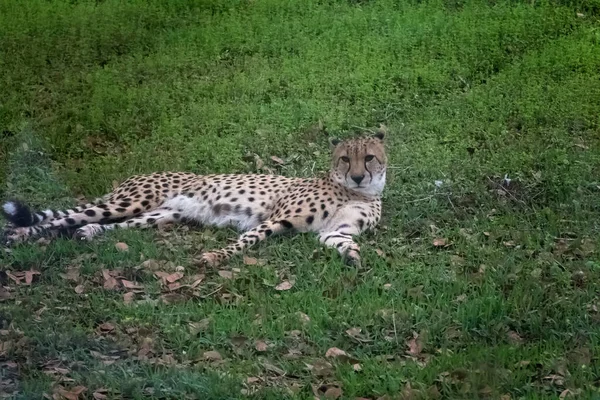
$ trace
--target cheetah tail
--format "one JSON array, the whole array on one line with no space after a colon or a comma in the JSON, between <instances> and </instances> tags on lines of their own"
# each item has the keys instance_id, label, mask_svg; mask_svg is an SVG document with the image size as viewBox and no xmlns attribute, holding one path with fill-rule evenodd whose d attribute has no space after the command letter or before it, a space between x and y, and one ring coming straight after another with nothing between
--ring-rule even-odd
<instances>
[{"instance_id":1,"label":"cheetah tail","mask_svg":"<svg viewBox=\"0 0 600 400\"><path fill-rule=\"evenodd\" d=\"M79 206L66 210L47 210L32 212L30 208L23 202L15 200L11 200L4 203L0 211L5 218L11 223L17 227L29 227L54 219L67 217L71 214L80 212L95 205L100 199L95 202Z\"/></svg>"},{"instance_id":2,"label":"cheetah tail","mask_svg":"<svg viewBox=\"0 0 600 400\"><path fill-rule=\"evenodd\" d=\"M22 202L14 200L12 200L4 203L1 210L2 215L6 218L9 222L18 227L25 227L34 225L38 222L39 216L31 212L30 208Z\"/></svg>"}]
</instances>

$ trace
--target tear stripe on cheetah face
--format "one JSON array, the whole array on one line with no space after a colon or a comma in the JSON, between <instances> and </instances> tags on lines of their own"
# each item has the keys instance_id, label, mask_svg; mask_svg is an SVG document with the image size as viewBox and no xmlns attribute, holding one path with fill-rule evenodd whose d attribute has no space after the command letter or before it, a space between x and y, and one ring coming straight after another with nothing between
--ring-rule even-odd
<instances>
[{"instance_id":1,"label":"tear stripe on cheetah face","mask_svg":"<svg viewBox=\"0 0 600 400\"><path fill-rule=\"evenodd\" d=\"M352 140L345 141L341 141L334 139L330 142L333 148L332 167L332 178L338 183L350 189L364 194L368 196L377 196L381 194L385 186L387 159L383 141L384 135L380 133L375 136Z\"/></svg>"},{"instance_id":2,"label":"tear stripe on cheetah face","mask_svg":"<svg viewBox=\"0 0 600 400\"><path fill-rule=\"evenodd\" d=\"M216 226L231 225L244 232L236 242L224 248L206 253L200 258L200 262L211 265L217 265L226 261L235 254L273 235L288 231L315 232L324 245L336 248L349 264L360 265L360 249L352 238L365 230L373 228L379 222L381 211L380 196L385 184L385 169L386 157L381 135L334 142L331 173L325 177L305 179L271 175L211 175L201 176L189 173L175 172L156 173L131 177L99 201L64 211L48 211L33 213L24 204L13 201L1 208L7 219L16 226L5 231L8 241L22 241L39 236L53 236L56 231L75 231L75 237L86 240L111 229L144 228L189 221Z\"/></svg>"}]
</instances>

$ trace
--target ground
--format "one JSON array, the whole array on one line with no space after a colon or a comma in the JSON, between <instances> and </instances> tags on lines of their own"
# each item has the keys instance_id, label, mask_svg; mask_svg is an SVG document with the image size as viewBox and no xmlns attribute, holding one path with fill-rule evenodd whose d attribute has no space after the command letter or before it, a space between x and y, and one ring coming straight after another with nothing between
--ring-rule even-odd
<instances>
[{"instance_id":1,"label":"ground","mask_svg":"<svg viewBox=\"0 0 600 400\"><path fill-rule=\"evenodd\" d=\"M0 390L21 399L56 398L298 398L488 398L493 399L590 398L600 395L600 222L600 4L596 1L348 1L279 0L77 1L63 2L6 0L0 3L0 142L1 198L17 196L36 206L70 206L76 198L95 198L132 173L171 169L198 172L271 172L297 176L312 176L328 168L328 136L348 136L365 129L387 129L390 163L381 226L361 239L363 268L346 268L334 251L322 248L311 234L272 239L220 271L199 269L191 261L206 248L220 247L236 234L230 230L183 228L161 232L118 231L87 244L62 239L0 250Z\"/></svg>"}]
</instances>

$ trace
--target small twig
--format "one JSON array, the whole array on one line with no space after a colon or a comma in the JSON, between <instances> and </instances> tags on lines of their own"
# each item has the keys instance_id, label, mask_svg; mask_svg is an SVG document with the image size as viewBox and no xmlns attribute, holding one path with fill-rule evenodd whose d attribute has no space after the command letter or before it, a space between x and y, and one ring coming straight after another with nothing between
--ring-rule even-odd
<instances>
[{"instance_id":1,"label":"small twig","mask_svg":"<svg viewBox=\"0 0 600 400\"><path fill-rule=\"evenodd\" d=\"M433 198L434 196L435 195L431 195L423 198L411 200L406 201L405 203L414 203L429 200Z\"/></svg>"}]
</instances>

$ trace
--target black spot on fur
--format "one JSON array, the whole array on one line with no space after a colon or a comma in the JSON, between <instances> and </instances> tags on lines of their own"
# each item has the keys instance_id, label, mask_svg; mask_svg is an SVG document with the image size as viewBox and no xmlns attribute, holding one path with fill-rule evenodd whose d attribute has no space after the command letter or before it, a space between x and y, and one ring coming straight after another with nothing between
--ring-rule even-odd
<instances>
[{"instance_id":1,"label":"black spot on fur","mask_svg":"<svg viewBox=\"0 0 600 400\"><path fill-rule=\"evenodd\" d=\"M105 211L102 213L103 217L109 217L113 214L109 211Z\"/></svg>"},{"instance_id":2,"label":"black spot on fur","mask_svg":"<svg viewBox=\"0 0 600 400\"><path fill-rule=\"evenodd\" d=\"M284 227L284 228L288 229L292 229L294 227L292 223L286 220L281 220L280 222Z\"/></svg>"},{"instance_id":3,"label":"black spot on fur","mask_svg":"<svg viewBox=\"0 0 600 400\"><path fill-rule=\"evenodd\" d=\"M88 216L93 217L97 214L96 213L94 210L89 209L84 211L84 214Z\"/></svg>"},{"instance_id":4,"label":"black spot on fur","mask_svg":"<svg viewBox=\"0 0 600 400\"><path fill-rule=\"evenodd\" d=\"M310 216L306 218L307 225L308 224L312 224L314 220L314 216Z\"/></svg>"},{"instance_id":5,"label":"black spot on fur","mask_svg":"<svg viewBox=\"0 0 600 400\"><path fill-rule=\"evenodd\" d=\"M266 236L268 236L272 235L273 231L270 229L266 229L264 232Z\"/></svg>"},{"instance_id":6,"label":"black spot on fur","mask_svg":"<svg viewBox=\"0 0 600 400\"><path fill-rule=\"evenodd\" d=\"M66 221L69 225L75 225L76 223L75 219L71 218L66 218L65 222Z\"/></svg>"},{"instance_id":7,"label":"black spot on fur","mask_svg":"<svg viewBox=\"0 0 600 400\"><path fill-rule=\"evenodd\" d=\"M364 224L364 220L360 219L358 220L359 228L362 229L363 229Z\"/></svg>"}]
</instances>

